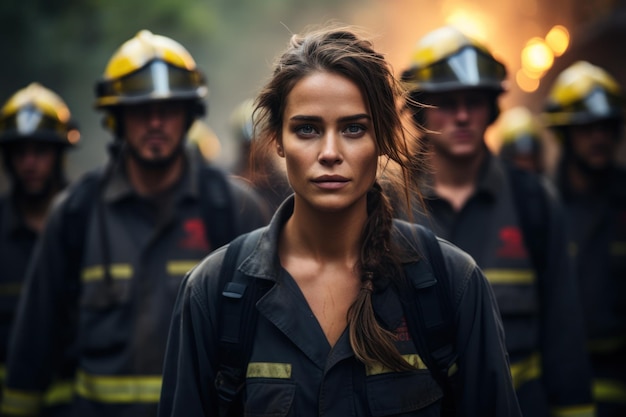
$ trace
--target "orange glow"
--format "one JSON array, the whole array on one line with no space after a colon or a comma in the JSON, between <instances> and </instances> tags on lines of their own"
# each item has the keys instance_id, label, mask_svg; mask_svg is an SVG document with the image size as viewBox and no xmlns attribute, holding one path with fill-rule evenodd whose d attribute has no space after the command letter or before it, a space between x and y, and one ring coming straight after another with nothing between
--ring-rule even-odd
<instances>
[{"instance_id":1,"label":"orange glow","mask_svg":"<svg viewBox=\"0 0 626 417\"><path fill-rule=\"evenodd\" d=\"M544 72L550 68L554 61L554 55L550 47L545 42L543 39L536 37L529 40L522 51L521 56L522 64L523 68L532 73Z\"/></svg>"},{"instance_id":2,"label":"orange glow","mask_svg":"<svg viewBox=\"0 0 626 417\"><path fill-rule=\"evenodd\" d=\"M557 26L552 27L546 36L545 40L547 44L552 50L557 57L562 55L567 49L569 45L570 37L569 33L566 27L559 25L555 25Z\"/></svg>"},{"instance_id":3,"label":"orange glow","mask_svg":"<svg viewBox=\"0 0 626 417\"><path fill-rule=\"evenodd\" d=\"M516 74L516 82L520 89L525 92L530 93L535 91L538 89L540 82L538 78L528 76L528 75L523 69L519 69Z\"/></svg>"},{"instance_id":4,"label":"orange glow","mask_svg":"<svg viewBox=\"0 0 626 417\"><path fill-rule=\"evenodd\" d=\"M484 18L480 13L471 11L463 8L456 8L445 18L446 24L451 25L457 28L468 35L482 42L486 42L488 38L486 31Z\"/></svg>"},{"instance_id":5,"label":"orange glow","mask_svg":"<svg viewBox=\"0 0 626 417\"><path fill-rule=\"evenodd\" d=\"M67 135L67 139L69 143L73 145L77 144L80 140L80 136L81 136L79 131L75 129L72 129L68 131Z\"/></svg>"}]
</instances>

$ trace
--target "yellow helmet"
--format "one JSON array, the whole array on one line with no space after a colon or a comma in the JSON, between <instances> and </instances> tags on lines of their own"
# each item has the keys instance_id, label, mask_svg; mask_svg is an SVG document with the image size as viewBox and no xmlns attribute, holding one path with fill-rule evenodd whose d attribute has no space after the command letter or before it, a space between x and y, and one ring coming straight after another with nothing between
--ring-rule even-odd
<instances>
[{"instance_id":1,"label":"yellow helmet","mask_svg":"<svg viewBox=\"0 0 626 417\"><path fill-rule=\"evenodd\" d=\"M586 61L578 61L560 73L554 83L548 95L543 114L547 126L555 127L580 124L585 124L603 120L622 120L624 116L623 111L624 99L620 87L615 79L605 70Z\"/></svg>"},{"instance_id":2,"label":"yellow helmet","mask_svg":"<svg viewBox=\"0 0 626 417\"><path fill-rule=\"evenodd\" d=\"M80 140L80 134L76 125L71 118L70 112L64 101L55 93L35 82L22 89L17 91L4 105L0 111L0 144L14 143L23 140L32 140L53 143L64 146L73 146Z\"/></svg>"},{"instance_id":3,"label":"yellow helmet","mask_svg":"<svg viewBox=\"0 0 626 417\"><path fill-rule=\"evenodd\" d=\"M498 133L502 143L501 153L505 152L513 154L530 154L540 150L542 137L541 131L541 127L538 121L528 108L520 106L509 109L501 114L498 125L499 126Z\"/></svg>"},{"instance_id":4,"label":"yellow helmet","mask_svg":"<svg viewBox=\"0 0 626 417\"><path fill-rule=\"evenodd\" d=\"M484 45L452 26L444 26L429 33L419 40L412 55L409 68L403 72L402 77L410 89L419 92L443 92L470 88L492 90L497 93L504 92L504 82L506 78L506 67L496 59Z\"/></svg>"},{"instance_id":5,"label":"yellow helmet","mask_svg":"<svg viewBox=\"0 0 626 417\"><path fill-rule=\"evenodd\" d=\"M201 115L204 111L204 104L202 100L208 93L208 88L203 74L197 67L193 58L187 50L179 43L167 37L154 34L147 30L141 30L136 36L122 44L109 60L102 79L96 85L96 108L109 108L123 105L140 103L158 100L189 100L197 102L199 106L197 111Z\"/></svg>"}]
</instances>

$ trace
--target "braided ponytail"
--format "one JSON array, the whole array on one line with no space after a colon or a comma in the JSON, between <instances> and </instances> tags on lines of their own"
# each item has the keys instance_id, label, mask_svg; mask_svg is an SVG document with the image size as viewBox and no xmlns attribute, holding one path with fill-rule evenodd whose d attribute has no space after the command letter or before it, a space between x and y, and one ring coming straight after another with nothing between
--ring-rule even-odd
<instances>
[{"instance_id":1,"label":"braided ponytail","mask_svg":"<svg viewBox=\"0 0 626 417\"><path fill-rule=\"evenodd\" d=\"M392 221L392 208L377 182L368 194L368 220L365 226L364 235L364 241L358 267L360 271L362 285L356 300L348 312L348 320L351 345L357 358L367 365L381 364L394 371L405 371L415 369L401 357L394 344L396 336L390 331L383 328L376 319L371 299L377 280L387 279L402 273L402 269L394 259L390 250Z\"/></svg>"}]
</instances>

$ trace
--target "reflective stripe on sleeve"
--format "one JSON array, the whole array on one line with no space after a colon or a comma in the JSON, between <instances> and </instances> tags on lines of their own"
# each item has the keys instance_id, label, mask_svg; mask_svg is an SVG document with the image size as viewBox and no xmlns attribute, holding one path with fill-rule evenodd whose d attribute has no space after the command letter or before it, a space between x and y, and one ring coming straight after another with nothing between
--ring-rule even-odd
<instances>
[{"instance_id":1,"label":"reflective stripe on sleeve","mask_svg":"<svg viewBox=\"0 0 626 417\"><path fill-rule=\"evenodd\" d=\"M527 269L522 269L518 270L514 269L485 269L484 273L488 281L493 284L531 284L535 282L535 275L534 271Z\"/></svg>"},{"instance_id":2,"label":"reflective stripe on sleeve","mask_svg":"<svg viewBox=\"0 0 626 417\"><path fill-rule=\"evenodd\" d=\"M42 395L40 392L24 391L11 389L5 387L3 394L1 409L0 409L3 415L35 416L38 415L42 405Z\"/></svg>"},{"instance_id":3,"label":"reflective stripe on sleeve","mask_svg":"<svg viewBox=\"0 0 626 417\"><path fill-rule=\"evenodd\" d=\"M184 275L195 266L200 262L197 260L186 260L184 261L172 261L168 262L166 267L168 275L175 276L180 276Z\"/></svg>"},{"instance_id":4,"label":"reflective stripe on sleeve","mask_svg":"<svg viewBox=\"0 0 626 417\"><path fill-rule=\"evenodd\" d=\"M83 282L87 282L101 280L104 278L104 269L103 265L95 265L83 269L81 273L81 277ZM133 274L133 267L129 264L111 264L110 267L111 278L116 279L128 279L132 278Z\"/></svg>"},{"instance_id":5,"label":"reflective stripe on sleeve","mask_svg":"<svg viewBox=\"0 0 626 417\"><path fill-rule=\"evenodd\" d=\"M87 374L83 371L79 371L77 375L77 394L92 401L107 403L155 403L159 401L162 382L162 376L127 376L93 375Z\"/></svg>"},{"instance_id":6,"label":"reflective stripe on sleeve","mask_svg":"<svg viewBox=\"0 0 626 417\"><path fill-rule=\"evenodd\" d=\"M571 406L563 407L555 407L551 409L551 415L554 417L596 417L596 410L594 405L590 404L586 404L584 405Z\"/></svg>"},{"instance_id":7,"label":"reflective stripe on sleeve","mask_svg":"<svg viewBox=\"0 0 626 417\"><path fill-rule=\"evenodd\" d=\"M541 357L539 353L535 353L520 361L511 364L510 367L511 374L515 390L519 389L524 384L541 376Z\"/></svg>"},{"instance_id":8,"label":"reflective stripe on sleeve","mask_svg":"<svg viewBox=\"0 0 626 417\"><path fill-rule=\"evenodd\" d=\"M46 391L43 397L43 403L47 406L54 406L71 403L74 393L74 388L75 388L73 380L59 380L61 381L54 382Z\"/></svg>"},{"instance_id":9,"label":"reflective stripe on sleeve","mask_svg":"<svg viewBox=\"0 0 626 417\"><path fill-rule=\"evenodd\" d=\"M8 392L14 392L9 396L14 396L16 403L22 401L25 397L28 402L34 401L38 401L48 406L52 406L71 403L74 392L74 380L61 380L53 383L50 386L43 395L39 394L30 394L24 391L19 391L7 389ZM0 379L3 385L6 379L6 368L3 363L0 367ZM11 412L14 414L20 414L20 412L14 410L29 408L18 405L14 405ZM26 415L32 414L30 411L25 411ZM10 399L10 402L15 401ZM33 400L35 396L37 399Z\"/></svg>"},{"instance_id":10,"label":"reflective stripe on sleeve","mask_svg":"<svg viewBox=\"0 0 626 417\"><path fill-rule=\"evenodd\" d=\"M622 381L607 379L593 379L593 397L597 402L626 404L626 386Z\"/></svg>"}]
</instances>

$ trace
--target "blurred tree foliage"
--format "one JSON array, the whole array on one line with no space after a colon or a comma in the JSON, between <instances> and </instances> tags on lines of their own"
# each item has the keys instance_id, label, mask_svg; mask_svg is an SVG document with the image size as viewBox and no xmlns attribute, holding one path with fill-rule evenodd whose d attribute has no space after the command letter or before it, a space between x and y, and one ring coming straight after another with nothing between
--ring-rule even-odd
<instances>
[{"instance_id":1,"label":"blurred tree foliage","mask_svg":"<svg viewBox=\"0 0 626 417\"><path fill-rule=\"evenodd\" d=\"M81 127L82 138L79 150L70 154L70 178L103 161L105 157L103 139L109 135L100 125L100 115L93 109L95 81L100 78L109 58L122 43L143 29L171 37L186 46L206 73L210 84L210 120L221 138L228 135L227 115L241 100L253 95L268 71L273 57L286 45L291 31L296 32L306 25L321 23L328 19L347 20L349 4L357 1L317 0L106 0L0 0L0 48L3 57L0 67L0 99L2 103L18 89L36 80L57 92L64 98Z\"/></svg>"}]
</instances>

